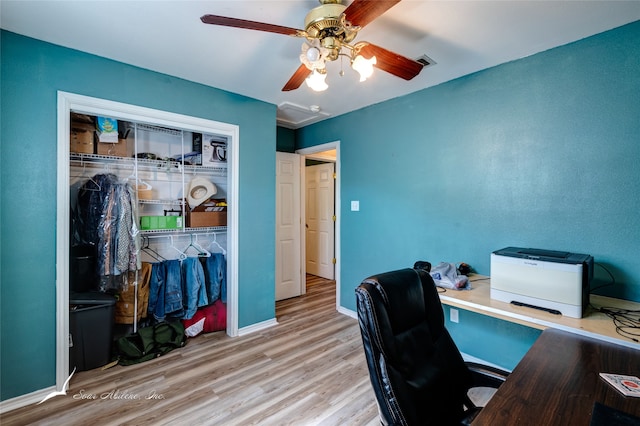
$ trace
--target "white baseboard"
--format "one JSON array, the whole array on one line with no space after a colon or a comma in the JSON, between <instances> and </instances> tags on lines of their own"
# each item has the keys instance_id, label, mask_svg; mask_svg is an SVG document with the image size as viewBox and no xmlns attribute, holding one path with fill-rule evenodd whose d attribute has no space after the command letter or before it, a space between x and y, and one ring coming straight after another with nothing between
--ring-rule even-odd
<instances>
[{"instance_id":1,"label":"white baseboard","mask_svg":"<svg viewBox=\"0 0 640 426\"><path fill-rule=\"evenodd\" d=\"M339 313L349 316L355 319L357 319L357 314L355 311L339 306L337 309Z\"/></svg>"},{"instance_id":2,"label":"white baseboard","mask_svg":"<svg viewBox=\"0 0 640 426\"><path fill-rule=\"evenodd\" d=\"M51 387L39 390L13 398L6 400L0 402L0 414L1 414L20 408L27 406L27 405L36 404L41 401L51 392L56 391L56 386L51 386Z\"/></svg>"},{"instance_id":3,"label":"white baseboard","mask_svg":"<svg viewBox=\"0 0 640 426\"><path fill-rule=\"evenodd\" d=\"M253 324L246 327L240 328L238 331L238 336L241 336L260 331L269 328L278 324L277 320L274 318L272 319Z\"/></svg>"}]
</instances>

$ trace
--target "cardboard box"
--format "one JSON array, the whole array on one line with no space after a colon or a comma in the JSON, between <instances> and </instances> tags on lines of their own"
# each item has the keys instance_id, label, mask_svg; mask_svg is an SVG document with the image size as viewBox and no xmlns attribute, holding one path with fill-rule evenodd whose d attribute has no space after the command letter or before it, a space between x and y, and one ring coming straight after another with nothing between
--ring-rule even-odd
<instances>
[{"instance_id":1,"label":"cardboard box","mask_svg":"<svg viewBox=\"0 0 640 426\"><path fill-rule=\"evenodd\" d=\"M118 143L98 142L96 143L97 147L97 154L102 155L114 156L121 157L130 157L132 154L132 150L129 149L128 139L119 139Z\"/></svg>"},{"instance_id":2,"label":"cardboard box","mask_svg":"<svg viewBox=\"0 0 640 426\"><path fill-rule=\"evenodd\" d=\"M89 123L81 123L71 122L70 141L70 152L81 153L94 154L94 143L95 127Z\"/></svg>"},{"instance_id":3,"label":"cardboard box","mask_svg":"<svg viewBox=\"0 0 640 426\"><path fill-rule=\"evenodd\" d=\"M140 216L140 230L160 230L179 229L183 228L183 216Z\"/></svg>"},{"instance_id":4,"label":"cardboard box","mask_svg":"<svg viewBox=\"0 0 640 426\"><path fill-rule=\"evenodd\" d=\"M192 228L227 226L227 209L225 199L212 199L195 208L191 211L187 210L187 227ZM219 205L224 202L224 205Z\"/></svg>"}]
</instances>

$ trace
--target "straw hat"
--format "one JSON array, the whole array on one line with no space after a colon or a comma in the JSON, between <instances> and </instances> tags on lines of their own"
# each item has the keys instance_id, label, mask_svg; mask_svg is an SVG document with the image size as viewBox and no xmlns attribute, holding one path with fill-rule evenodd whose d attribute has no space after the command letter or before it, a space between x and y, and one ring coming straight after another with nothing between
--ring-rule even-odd
<instances>
[{"instance_id":1,"label":"straw hat","mask_svg":"<svg viewBox=\"0 0 640 426\"><path fill-rule=\"evenodd\" d=\"M205 178L201 177L196 177L191 180L188 186L187 201L191 209L192 209L198 206L209 199L217 193L217 188L212 182Z\"/></svg>"}]
</instances>

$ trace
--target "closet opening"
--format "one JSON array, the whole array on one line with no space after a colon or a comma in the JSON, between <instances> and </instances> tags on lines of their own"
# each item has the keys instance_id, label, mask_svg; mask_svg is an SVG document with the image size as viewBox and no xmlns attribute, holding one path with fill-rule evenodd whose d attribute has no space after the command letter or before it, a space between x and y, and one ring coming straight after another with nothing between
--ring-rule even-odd
<instances>
[{"instance_id":1,"label":"closet opening","mask_svg":"<svg viewBox=\"0 0 640 426\"><path fill-rule=\"evenodd\" d=\"M179 321L186 328L193 322L192 332L198 330L198 318L209 318L202 311L214 306L226 316L226 324L217 323L216 328L232 336L238 335L237 271L239 128L234 125L67 93L58 92L58 197L57 201L56 384L60 389L72 368L89 369L105 363L105 350L91 339L107 334L111 344L116 337L137 332L139 328L170 318ZM79 328L95 327L94 323L104 319L113 320L113 329L96 333ZM170 302L158 298L169 294L178 298Z\"/></svg>"}]
</instances>

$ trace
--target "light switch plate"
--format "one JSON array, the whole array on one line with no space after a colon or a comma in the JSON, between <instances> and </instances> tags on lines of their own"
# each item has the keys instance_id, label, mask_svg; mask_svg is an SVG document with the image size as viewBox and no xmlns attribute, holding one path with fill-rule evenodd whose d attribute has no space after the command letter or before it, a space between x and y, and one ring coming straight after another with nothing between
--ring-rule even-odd
<instances>
[{"instance_id":1,"label":"light switch plate","mask_svg":"<svg viewBox=\"0 0 640 426\"><path fill-rule=\"evenodd\" d=\"M352 200L351 203L351 211L359 211L359 201L355 200Z\"/></svg>"}]
</instances>

